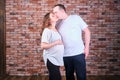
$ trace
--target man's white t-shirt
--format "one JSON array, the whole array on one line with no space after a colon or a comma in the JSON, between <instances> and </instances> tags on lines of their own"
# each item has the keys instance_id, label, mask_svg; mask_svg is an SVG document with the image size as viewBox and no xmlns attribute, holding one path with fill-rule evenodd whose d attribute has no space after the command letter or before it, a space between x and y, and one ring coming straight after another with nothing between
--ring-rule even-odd
<instances>
[{"instance_id":1,"label":"man's white t-shirt","mask_svg":"<svg viewBox=\"0 0 120 80\"><path fill-rule=\"evenodd\" d=\"M43 52L43 58L46 66L47 60L47 59L52 63L55 65L59 66L63 66L63 60L64 46L62 45L57 45L48 49L45 49ZM61 37L59 33L55 31L51 30L47 28L45 28L42 34L41 42L51 43L57 40L61 40Z\"/></svg>"},{"instance_id":2,"label":"man's white t-shirt","mask_svg":"<svg viewBox=\"0 0 120 80\"><path fill-rule=\"evenodd\" d=\"M78 55L84 53L84 44L82 38L82 30L86 28L87 27L89 26L83 21L83 20L80 16L76 15L71 15L69 16L68 17L68 18L64 20L60 23L58 27L59 27L58 30L62 37L63 42L64 46L64 57L73 56Z\"/></svg>"}]
</instances>

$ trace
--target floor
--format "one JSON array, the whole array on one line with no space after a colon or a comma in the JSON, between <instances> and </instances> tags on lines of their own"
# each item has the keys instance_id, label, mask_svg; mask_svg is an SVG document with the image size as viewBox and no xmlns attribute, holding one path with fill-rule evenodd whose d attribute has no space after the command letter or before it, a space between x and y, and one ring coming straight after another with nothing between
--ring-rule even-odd
<instances>
[{"instance_id":1,"label":"floor","mask_svg":"<svg viewBox=\"0 0 120 80\"><path fill-rule=\"evenodd\" d=\"M5 77L0 77L0 80L48 80L48 76L3 76ZM87 76L87 80L120 80L120 75L118 76ZM65 77L62 77L62 80L65 80Z\"/></svg>"}]
</instances>

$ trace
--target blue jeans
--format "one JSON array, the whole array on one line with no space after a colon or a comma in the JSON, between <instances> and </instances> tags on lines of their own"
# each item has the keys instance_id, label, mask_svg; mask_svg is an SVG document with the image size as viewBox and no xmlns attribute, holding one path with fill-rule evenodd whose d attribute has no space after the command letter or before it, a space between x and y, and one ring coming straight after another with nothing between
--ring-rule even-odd
<instances>
[{"instance_id":1,"label":"blue jeans","mask_svg":"<svg viewBox=\"0 0 120 80\"><path fill-rule=\"evenodd\" d=\"M64 63L66 72L66 80L75 80L74 73L75 71L77 79L78 80L86 80L86 67L85 54L81 54L79 55L67 57L62 58L64 59Z\"/></svg>"}]
</instances>

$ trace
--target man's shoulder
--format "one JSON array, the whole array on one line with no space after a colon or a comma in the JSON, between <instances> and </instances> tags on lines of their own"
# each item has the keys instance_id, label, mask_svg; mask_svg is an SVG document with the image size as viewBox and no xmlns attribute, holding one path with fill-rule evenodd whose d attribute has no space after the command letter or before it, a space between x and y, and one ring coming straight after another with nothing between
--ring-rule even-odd
<instances>
[{"instance_id":1,"label":"man's shoulder","mask_svg":"<svg viewBox=\"0 0 120 80\"><path fill-rule=\"evenodd\" d=\"M69 16L73 19L81 19L80 15L76 14L73 14Z\"/></svg>"},{"instance_id":2,"label":"man's shoulder","mask_svg":"<svg viewBox=\"0 0 120 80\"><path fill-rule=\"evenodd\" d=\"M69 15L72 17L81 17L77 14L71 14L73 15Z\"/></svg>"},{"instance_id":3,"label":"man's shoulder","mask_svg":"<svg viewBox=\"0 0 120 80\"><path fill-rule=\"evenodd\" d=\"M83 19L79 16L81 15L73 14L75 15L70 15L69 20L76 21L78 22L82 20Z\"/></svg>"}]
</instances>

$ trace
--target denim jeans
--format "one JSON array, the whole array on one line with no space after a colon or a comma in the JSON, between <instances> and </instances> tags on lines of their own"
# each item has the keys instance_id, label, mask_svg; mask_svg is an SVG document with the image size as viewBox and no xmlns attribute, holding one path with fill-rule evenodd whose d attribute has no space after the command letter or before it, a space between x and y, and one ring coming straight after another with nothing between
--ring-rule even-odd
<instances>
[{"instance_id":1,"label":"denim jeans","mask_svg":"<svg viewBox=\"0 0 120 80\"><path fill-rule=\"evenodd\" d=\"M86 80L86 67L85 54L81 54L79 55L67 57L62 58L64 59L64 63L66 72L66 80L75 80L74 73L75 71L77 80Z\"/></svg>"},{"instance_id":2,"label":"denim jeans","mask_svg":"<svg viewBox=\"0 0 120 80\"><path fill-rule=\"evenodd\" d=\"M49 80L61 80L61 76L59 68L60 67L53 64L48 60L47 61L47 66L49 73Z\"/></svg>"}]
</instances>

